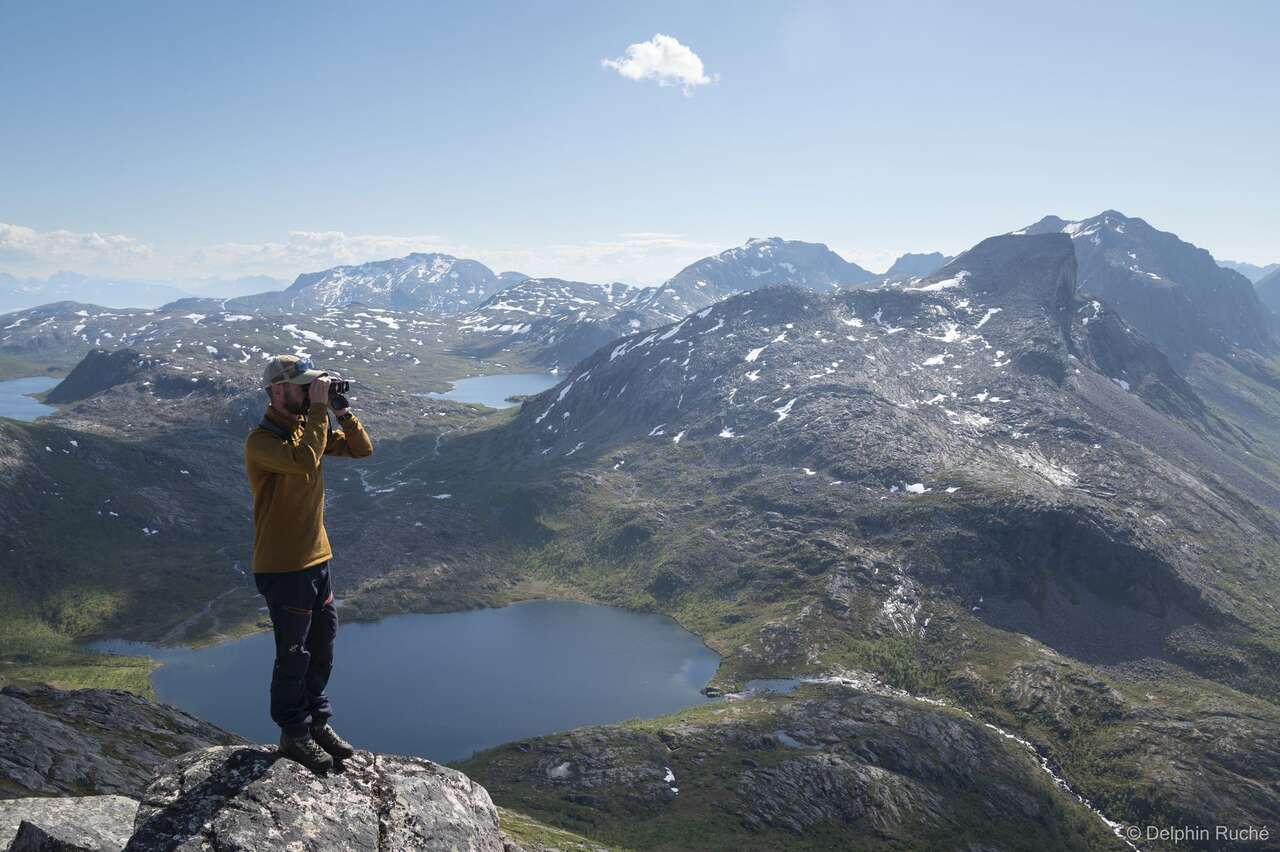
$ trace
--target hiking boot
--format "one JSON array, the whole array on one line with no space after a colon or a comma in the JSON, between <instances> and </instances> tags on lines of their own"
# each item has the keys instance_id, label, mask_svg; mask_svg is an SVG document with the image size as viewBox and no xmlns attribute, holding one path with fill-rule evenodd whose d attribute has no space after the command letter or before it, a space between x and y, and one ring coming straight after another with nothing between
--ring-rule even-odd
<instances>
[{"instance_id":1,"label":"hiking boot","mask_svg":"<svg viewBox=\"0 0 1280 852\"><path fill-rule=\"evenodd\" d=\"M335 759L346 759L352 757L355 752L354 747L338 735L328 723L310 729L312 739L316 744Z\"/></svg>"},{"instance_id":2,"label":"hiking boot","mask_svg":"<svg viewBox=\"0 0 1280 852\"><path fill-rule=\"evenodd\" d=\"M282 732L279 749L282 754L306 767L316 773L324 773L333 768L333 760L316 742L308 733L298 737L292 737Z\"/></svg>"}]
</instances>

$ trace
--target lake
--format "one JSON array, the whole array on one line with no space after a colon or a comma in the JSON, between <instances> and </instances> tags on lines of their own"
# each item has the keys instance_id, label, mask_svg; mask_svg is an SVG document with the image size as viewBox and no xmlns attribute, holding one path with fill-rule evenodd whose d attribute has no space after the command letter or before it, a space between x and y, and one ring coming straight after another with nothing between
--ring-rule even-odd
<instances>
[{"instance_id":1,"label":"lake","mask_svg":"<svg viewBox=\"0 0 1280 852\"><path fill-rule=\"evenodd\" d=\"M449 391L441 393L431 392L424 396L468 403L477 403L496 408L510 407L516 404L506 401L509 396L535 394L554 386L560 381L560 377L550 373L507 373L461 379L453 383Z\"/></svg>"},{"instance_id":2,"label":"lake","mask_svg":"<svg viewBox=\"0 0 1280 852\"><path fill-rule=\"evenodd\" d=\"M56 411L56 407L43 404L28 395L47 391L59 383L62 379L48 376L36 376L0 381L0 415L21 421L32 421L39 417Z\"/></svg>"},{"instance_id":3,"label":"lake","mask_svg":"<svg viewBox=\"0 0 1280 852\"><path fill-rule=\"evenodd\" d=\"M660 715L710 700L699 692L714 673L720 658L669 617L592 604L543 600L457 613L398 615L376 622L342 624L339 629L335 665L328 692L334 706L334 727L361 749L422 756L444 763L508 741L579 727ZM116 640L91 644L94 650L150 656L164 664L152 674L152 684L159 699L255 741L276 742L280 732L268 716L268 690L274 655L273 636L263 633L201 649L174 649Z\"/></svg>"}]
</instances>

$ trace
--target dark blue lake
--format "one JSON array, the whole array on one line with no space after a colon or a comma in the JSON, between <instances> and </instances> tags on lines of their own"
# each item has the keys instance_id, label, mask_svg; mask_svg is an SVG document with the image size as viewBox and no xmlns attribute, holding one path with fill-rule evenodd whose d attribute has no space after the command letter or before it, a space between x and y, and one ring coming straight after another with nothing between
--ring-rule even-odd
<instances>
[{"instance_id":1,"label":"dark blue lake","mask_svg":"<svg viewBox=\"0 0 1280 852\"><path fill-rule=\"evenodd\" d=\"M41 416L54 412L57 408L39 402L29 395L46 391L58 384L62 379L46 376L38 376L0 381L0 414L16 420L31 421Z\"/></svg>"},{"instance_id":2,"label":"dark blue lake","mask_svg":"<svg viewBox=\"0 0 1280 852\"><path fill-rule=\"evenodd\" d=\"M338 637L335 666L328 691L334 707L334 727L360 748L424 756L443 763L507 741L578 727L660 715L709 700L698 692L712 677L720 659L696 637L665 616L568 601L526 601L502 608L454 613L394 616L378 622L341 624ZM197 650L163 648L122 641L94 642L92 649L151 656L163 662L151 679L159 699L255 741L276 742L280 732L268 717L268 690L274 653L272 635L265 633Z\"/></svg>"},{"instance_id":3,"label":"dark blue lake","mask_svg":"<svg viewBox=\"0 0 1280 852\"><path fill-rule=\"evenodd\" d=\"M478 403L495 408L506 408L516 404L506 401L509 396L535 394L554 386L559 382L561 377L550 373L521 373L517 374L499 374L462 379L454 383L449 391L441 393L433 392L425 395L429 397L448 399L461 402Z\"/></svg>"}]
</instances>

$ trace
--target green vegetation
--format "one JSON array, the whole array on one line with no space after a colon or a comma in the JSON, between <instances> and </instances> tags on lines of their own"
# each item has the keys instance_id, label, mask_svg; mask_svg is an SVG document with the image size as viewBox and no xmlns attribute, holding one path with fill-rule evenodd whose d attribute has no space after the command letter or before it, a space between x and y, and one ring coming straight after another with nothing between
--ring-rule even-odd
<instances>
[{"instance_id":1,"label":"green vegetation","mask_svg":"<svg viewBox=\"0 0 1280 852\"><path fill-rule=\"evenodd\" d=\"M0 589L0 685L15 684L47 683L60 688L98 687L123 689L154 699L149 677L156 664L152 659L92 653L80 650L71 636L30 615L32 604L12 590Z\"/></svg>"},{"instance_id":2,"label":"green vegetation","mask_svg":"<svg viewBox=\"0 0 1280 852\"><path fill-rule=\"evenodd\" d=\"M628 848L621 846L605 847L579 834L543 823L531 817L508 808L498 807L501 830L511 837L519 845L530 852L546 848L550 848L567 852L611 852Z\"/></svg>"}]
</instances>

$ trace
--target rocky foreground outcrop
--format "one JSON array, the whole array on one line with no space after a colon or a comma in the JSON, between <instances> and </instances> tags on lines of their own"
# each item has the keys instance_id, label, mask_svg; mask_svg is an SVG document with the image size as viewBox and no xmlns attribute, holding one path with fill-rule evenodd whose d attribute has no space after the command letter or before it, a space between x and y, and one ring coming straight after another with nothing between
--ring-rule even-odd
<instances>
[{"instance_id":1,"label":"rocky foreground outcrop","mask_svg":"<svg viewBox=\"0 0 1280 852\"><path fill-rule=\"evenodd\" d=\"M242 747L217 747L185 755L161 768L143 796L126 849L136 852L155 850L271 850L284 848L390 850L421 849L504 850L497 812L487 792L463 774L421 758L380 755L361 751L333 774L318 776L266 746Z\"/></svg>"},{"instance_id":2,"label":"rocky foreground outcrop","mask_svg":"<svg viewBox=\"0 0 1280 852\"><path fill-rule=\"evenodd\" d=\"M500 852L519 849L499 831L499 815L486 790L462 773L421 758L360 753L323 776L281 757L274 747L253 744L179 710L117 690L60 690L44 686L0 690L0 848L12 852L78 852L82 850L373 850L450 849Z\"/></svg>"},{"instance_id":3,"label":"rocky foreground outcrop","mask_svg":"<svg viewBox=\"0 0 1280 852\"><path fill-rule=\"evenodd\" d=\"M498 813L486 790L461 773L425 759L359 752L330 774L316 775L265 745L213 747L188 753L159 767L139 802L122 796L14 800L0 804L0 843L12 836L11 852L27 850L125 850L143 852L186 850L464 850L494 852L518 849L500 833Z\"/></svg>"}]
</instances>

